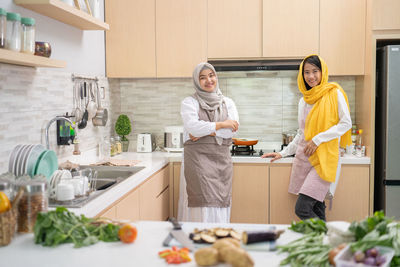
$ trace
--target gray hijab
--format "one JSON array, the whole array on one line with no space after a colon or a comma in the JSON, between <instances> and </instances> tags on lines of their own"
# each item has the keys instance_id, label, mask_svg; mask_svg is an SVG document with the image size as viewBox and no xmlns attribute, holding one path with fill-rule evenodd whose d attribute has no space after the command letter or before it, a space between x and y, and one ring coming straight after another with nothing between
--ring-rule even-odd
<instances>
[{"instance_id":1,"label":"gray hijab","mask_svg":"<svg viewBox=\"0 0 400 267\"><path fill-rule=\"evenodd\" d=\"M216 76L217 76L216 72L214 68L211 64L207 63L199 63L195 68L193 72L193 81L196 92L193 96L199 103L200 107L206 111L209 115L209 117L213 116L213 121L216 122L221 121L226 115L223 107L224 103L225 105L222 93L219 87L218 78L217 79L217 83L215 88L213 92L208 92L202 89L200 85L199 78L200 73L205 69L209 69L213 71ZM223 138L215 136L217 142L220 146L222 144Z\"/></svg>"}]
</instances>

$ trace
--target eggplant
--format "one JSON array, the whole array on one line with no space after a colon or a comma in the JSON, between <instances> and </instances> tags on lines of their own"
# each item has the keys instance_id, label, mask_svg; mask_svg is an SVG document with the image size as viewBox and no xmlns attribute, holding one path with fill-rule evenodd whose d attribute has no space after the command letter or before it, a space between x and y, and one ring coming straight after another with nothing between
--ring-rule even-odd
<instances>
[{"instance_id":1,"label":"eggplant","mask_svg":"<svg viewBox=\"0 0 400 267\"><path fill-rule=\"evenodd\" d=\"M259 242L272 241L278 239L280 235L285 231L283 230L279 230L277 231L261 231L243 232L242 236L242 240L243 244L250 244Z\"/></svg>"}]
</instances>

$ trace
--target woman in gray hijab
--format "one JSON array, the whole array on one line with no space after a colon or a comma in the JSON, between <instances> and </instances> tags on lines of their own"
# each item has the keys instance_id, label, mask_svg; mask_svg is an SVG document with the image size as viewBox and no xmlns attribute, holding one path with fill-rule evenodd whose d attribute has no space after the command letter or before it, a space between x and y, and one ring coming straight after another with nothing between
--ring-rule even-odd
<instances>
[{"instance_id":1,"label":"woman in gray hijab","mask_svg":"<svg viewBox=\"0 0 400 267\"><path fill-rule=\"evenodd\" d=\"M199 63L193 71L193 80L195 92L192 96L186 97L181 103L181 114L184 125L184 156L182 162L179 205L178 210L178 219L182 221L211 222L229 223L230 215L232 184L232 162L229 149L232 143L232 138L238 129L239 123L238 113L234 102L229 98L222 95L218 83L218 79L214 67L208 63Z\"/></svg>"}]
</instances>

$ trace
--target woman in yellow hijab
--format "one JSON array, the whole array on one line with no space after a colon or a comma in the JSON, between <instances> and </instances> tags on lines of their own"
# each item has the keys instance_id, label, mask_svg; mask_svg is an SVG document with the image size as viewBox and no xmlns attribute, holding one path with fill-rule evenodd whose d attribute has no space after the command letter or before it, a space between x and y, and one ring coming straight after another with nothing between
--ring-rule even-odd
<instances>
[{"instance_id":1,"label":"woman in yellow hijab","mask_svg":"<svg viewBox=\"0 0 400 267\"><path fill-rule=\"evenodd\" d=\"M289 193L298 195L295 210L296 215L302 220L315 217L325 220L325 198L333 196L335 184L340 174L340 163L339 146L344 147L352 143L350 130L352 125L347 96L338 83L328 83L328 69L323 59L316 55L310 55L304 59L300 66L297 81L299 89L303 96L300 100L298 110L298 117L299 129L296 136L290 144L281 152L265 154L261 157L273 157L272 162L283 157L295 154L289 185Z\"/></svg>"}]
</instances>

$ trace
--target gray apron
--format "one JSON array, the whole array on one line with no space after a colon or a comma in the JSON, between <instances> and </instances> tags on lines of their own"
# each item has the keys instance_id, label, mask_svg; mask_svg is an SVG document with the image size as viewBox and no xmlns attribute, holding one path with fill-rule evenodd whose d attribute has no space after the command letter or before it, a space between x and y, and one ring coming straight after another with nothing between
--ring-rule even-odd
<instances>
[{"instance_id":1,"label":"gray apron","mask_svg":"<svg viewBox=\"0 0 400 267\"><path fill-rule=\"evenodd\" d=\"M188 207L216 207L223 208L230 207L231 203L232 181L233 166L229 148L232 143L232 139L223 139L222 144L219 146L214 136L205 136L194 142L190 139L184 143L184 174L187 186L186 187L188 198ZM199 119L205 121L211 121L215 114L206 111L200 107L199 112ZM223 121L227 119L227 109L225 104L222 105L225 110Z\"/></svg>"}]
</instances>

